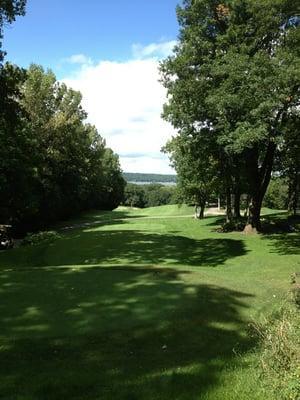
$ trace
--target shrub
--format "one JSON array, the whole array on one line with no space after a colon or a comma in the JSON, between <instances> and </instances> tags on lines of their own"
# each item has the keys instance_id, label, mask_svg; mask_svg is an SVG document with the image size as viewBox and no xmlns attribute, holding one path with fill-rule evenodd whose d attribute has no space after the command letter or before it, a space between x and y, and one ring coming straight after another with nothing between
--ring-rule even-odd
<instances>
[{"instance_id":1,"label":"shrub","mask_svg":"<svg viewBox=\"0 0 300 400\"><path fill-rule=\"evenodd\" d=\"M48 242L46 243L51 243L53 242L61 237L56 231L41 231L43 232L34 233L30 233L26 235L22 242L22 245L31 245Z\"/></svg>"},{"instance_id":2,"label":"shrub","mask_svg":"<svg viewBox=\"0 0 300 400\"><path fill-rule=\"evenodd\" d=\"M274 209L287 209L288 203L288 187L286 179L282 177L272 177L272 178L268 187L268 189L264 198L264 202L263 203L265 207L268 207Z\"/></svg>"}]
</instances>

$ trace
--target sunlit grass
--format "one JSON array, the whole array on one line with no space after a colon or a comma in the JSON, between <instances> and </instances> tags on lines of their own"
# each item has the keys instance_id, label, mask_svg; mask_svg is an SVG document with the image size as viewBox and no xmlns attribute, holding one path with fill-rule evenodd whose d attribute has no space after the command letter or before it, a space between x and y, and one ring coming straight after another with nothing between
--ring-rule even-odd
<instances>
[{"instance_id":1,"label":"sunlit grass","mask_svg":"<svg viewBox=\"0 0 300 400\"><path fill-rule=\"evenodd\" d=\"M245 236L241 233L222 234L215 231L221 217L210 217L198 222L191 217L193 210L187 207L166 206L142 210L121 208L113 212L92 212L63 225L77 225L76 229L62 230L62 238L51 244L43 244L11 250L0 254L0 358L0 399L11 400L72 399L176 399L180 400L207 399L266 399L266 393L262 394L256 374L255 342L246 334L249 321L260 319L278 306L289 288L290 274L300 269L299 234Z\"/></svg>"}]
</instances>

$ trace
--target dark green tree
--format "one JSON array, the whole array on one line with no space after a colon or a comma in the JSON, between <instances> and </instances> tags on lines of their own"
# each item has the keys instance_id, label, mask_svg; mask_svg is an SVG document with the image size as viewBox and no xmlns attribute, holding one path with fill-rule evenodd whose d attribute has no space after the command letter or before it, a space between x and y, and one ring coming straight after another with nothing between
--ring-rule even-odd
<instances>
[{"instance_id":1,"label":"dark green tree","mask_svg":"<svg viewBox=\"0 0 300 400\"><path fill-rule=\"evenodd\" d=\"M212 195L217 192L219 180L219 172L218 163L213 155L213 151L209 151L210 141L203 142L206 137L205 135L196 137L190 134L190 131L186 131L175 137L170 140L165 147L164 151L170 154L170 160L177 173L177 189L179 194L179 198L183 202L195 205L195 216L200 219L204 218L204 213L205 205Z\"/></svg>"},{"instance_id":2,"label":"dark green tree","mask_svg":"<svg viewBox=\"0 0 300 400\"><path fill-rule=\"evenodd\" d=\"M270 180L274 159L279 143L284 141L284 127L291 112L299 102L300 64L299 60L300 48L299 17L293 18L297 12L294 0L229 0L222 2L214 0L185 0L182 7L178 7L177 12L181 29L178 43L174 55L165 60L161 65L162 80L168 91L169 97L163 116L181 132L185 129L189 129L195 137L205 135L209 137L219 151L223 171L230 171L230 176L224 177L224 184L229 187L233 183L237 185L241 178L233 174L230 167L232 159L234 166L244 165L241 169L248 193L250 197L250 209L247 230L252 231L260 228L260 214L262 202Z\"/></svg>"},{"instance_id":3,"label":"dark green tree","mask_svg":"<svg viewBox=\"0 0 300 400\"><path fill-rule=\"evenodd\" d=\"M288 120L285 129L286 139L283 145L281 153L282 168L282 172L288 185L288 210L295 215L300 205L300 110L295 110Z\"/></svg>"},{"instance_id":4,"label":"dark green tree","mask_svg":"<svg viewBox=\"0 0 300 400\"><path fill-rule=\"evenodd\" d=\"M282 176L275 176L271 178L264 200L264 206L270 208L275 209L279 209L283 210L288 208L288 186L287 179Z\"/></svg>"},{"instance_id":5,"label":"dark green tree","mask_svg":"<svg viewBox=\"0 0 300 400\"><path fill-rule=\"evenodd\" d=\"M146 205L146 196L144 188L144 186L131 183L127 183L125 189L125 193L124 200L123 204L126 206L133 207L144 208Z\"/></svg>"},{"instance_id":6,"label":"dark green tree","mask_svg":"<svg viewBox=\"0 0 300 400\"><path fill-rule=\"evenodd\" d=\"M106 148L105 141L98 133L95 127L85 123L86 113L81 106L81 94L57 82L54 74L50 71L44 71L42 67L33 64L27 72L25 80L21 86L18 102L26 117L23 120L24 128L29 136L31 145L26 154L30 155L32 171L31 182L26 189L31 197L31 203L21 208L18 218L13 217L15 224L21 226L24 230L42 226L59 219L66 218L85 209L92 208L113 209L122 201L125 183L121 171L118 158L110 149ZM11 208L10 215L16 215ZM10 186L14 187L15 183L11 181ZM20 197L25 191L20 190Z\"/></svg>"},{"instance_id":7,"label":"dark green tree","mask_svg":"<svg viewBox=\"0 0 300 400\"><path fill-rule=\"evenodd\" d=\"M35 201L30 190L34 182L35 170L35 144L33 136L27 124L27 115L20 105L18 101L20 97L20 87L26 79L26 71L7 63L0 67L0 89L3 95L0 98L0 145L1 149L0 168L0 187L1 191L0 202L0 223L8 223L18 220L21 214L27 214L30 208L29 205L34 206Z\"/></svg>"}]
</instances>

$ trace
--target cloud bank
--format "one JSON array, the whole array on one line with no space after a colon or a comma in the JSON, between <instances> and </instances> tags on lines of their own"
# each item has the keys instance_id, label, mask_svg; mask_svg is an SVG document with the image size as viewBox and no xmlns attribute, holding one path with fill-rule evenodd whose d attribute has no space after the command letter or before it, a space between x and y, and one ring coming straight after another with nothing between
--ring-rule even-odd
<instances>
[{"instance_id":1,"label":"cloud bank","mask_svg":"<svg viewBox=\"0 0 300 400\"><path fill-rule=\"evenodd\" d=\"M151 44L147 46L133 45L132 50L133 54L130 60L122 62L110 61L101 61L93 64L89 57L82 55L76 55L69 58L70 61L82 64L78 72L62 80L69 86L81 92L83 96L83 106L89 115L89 121L95 125L100 133L107 141L107 145L120 155L122 169L127 172L175 173L169 165L168 158L160 152L161 148L175 132L171 125L161 119L162 106L166 99L166 91L159 82L158 60L169 55L176 42L172 41L163 43Z\"/></svg>"}]
</instances>

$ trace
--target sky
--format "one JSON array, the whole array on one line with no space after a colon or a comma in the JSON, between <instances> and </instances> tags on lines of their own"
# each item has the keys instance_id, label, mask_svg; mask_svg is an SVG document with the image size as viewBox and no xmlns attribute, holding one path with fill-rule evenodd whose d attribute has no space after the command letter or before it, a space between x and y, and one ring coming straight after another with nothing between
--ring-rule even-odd
<instances>
[{"instance_id":1,"label":"sky","mask_svg":"<svg viewBox=\"0 0 300 400\"><path fill-rule=\"evenodd\" d=\"M119 155L122 169L126 172L164 173L174 173L169 164L168 157L160 152L161 147L176 133L172 126L161 118L162 107L166 99L166 92L159 80L158 64L160 60L171 54L178 35L178 25L176 17L176 6L180 0L27 0L26 15L18 18L13 24L5 28L4 34L3 47L7 52L6 60L27 68L33 62L53 70L59 80L82 93L83 97L82 105L88 113L88 122L93 123L111 148Z\"/></svg>"}]
</instances>

